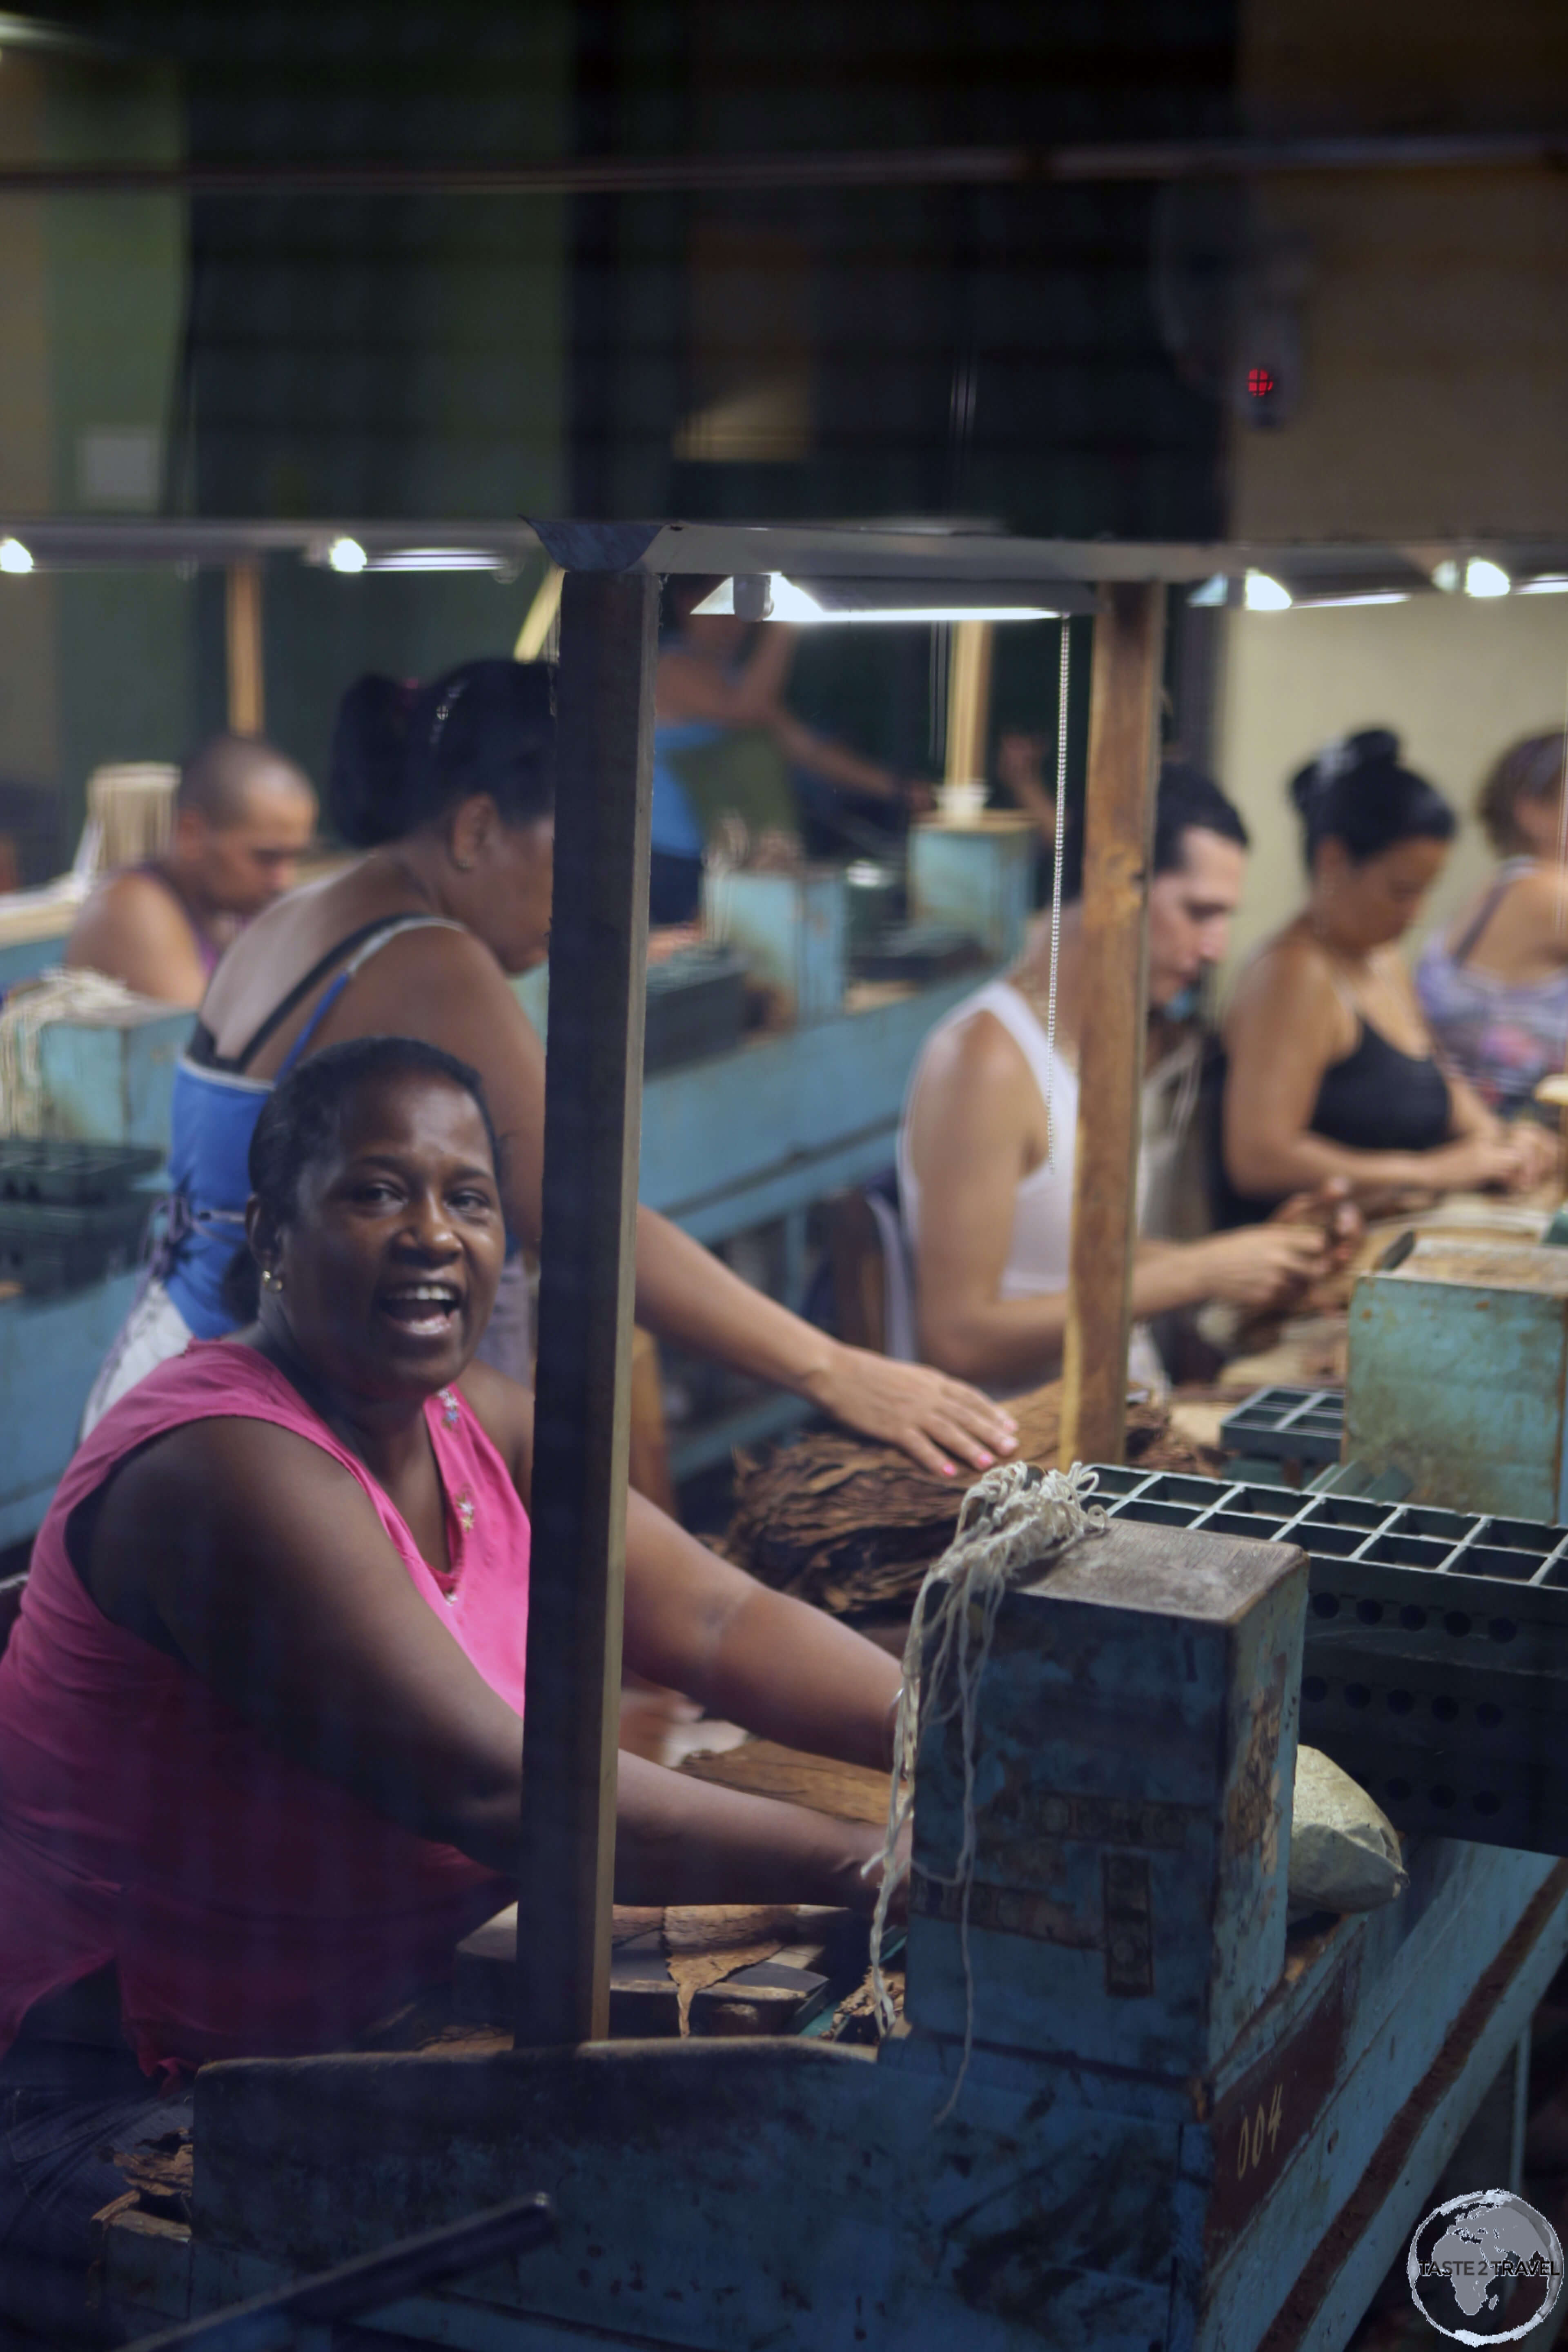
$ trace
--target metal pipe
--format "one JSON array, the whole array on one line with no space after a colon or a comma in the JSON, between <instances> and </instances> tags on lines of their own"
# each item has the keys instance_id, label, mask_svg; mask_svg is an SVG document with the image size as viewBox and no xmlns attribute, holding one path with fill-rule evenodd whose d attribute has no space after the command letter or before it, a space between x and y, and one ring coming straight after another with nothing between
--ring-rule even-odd
<instances>
[{"instance_id":1,"label":"metal pipe","mask_svg":"<svg viewBox=\"0 0 1568 2352\"><path fill-rule=\"evenodd\" d=\"M532 163L484 166L322 162L241 164L12 166L0 170L0 194L174 194L211 198L451 195L498 197L744 190L1140 182L1414 170L1513 169L1568 163L1568 132L1459 132L1069 143L1060 145L858 150L777 154L553 158Z\"/></svg>"},{"instance_id":2,"label":"metal pipe","mask_svg":"<svg viewBox=\"0 0 1568 2352\"><path fill-rule=\"evenodd\" d=\"M556 2212L549 2196L537 2193L514 2200L448 2225L418 2234L280 2290L226 2308L187 2325L138 2340L132 2352L266 2352L295 2343L302 2332L352 2321L451 2278L542 2245L556 2235Z\"/></svg>"}]
</instances>

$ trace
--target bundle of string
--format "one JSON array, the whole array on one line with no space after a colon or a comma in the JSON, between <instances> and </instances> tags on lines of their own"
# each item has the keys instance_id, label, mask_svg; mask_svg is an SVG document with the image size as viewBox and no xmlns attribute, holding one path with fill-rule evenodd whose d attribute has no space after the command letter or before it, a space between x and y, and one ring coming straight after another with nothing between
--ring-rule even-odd
<instances>
[{"instance_id":1,"label":"bundle of string","mask_svg":"<svg viewBox=\"0 0 1568 2352\"><path fill-rule=\"evenodd\" d=\"M43 1029L58 1022L91 1023L122 1018L129 1013L157 1009L118 982L84 968L54 968L9 990L0 1013L0 1137L37 1138L43 1133L45 1097L40 1045Z\"/></svg>"},{"instance_id":2,"label":"bundle of string","mask_svg":"<svg viewBox=\"0 0 1568 2352\"><path fill-rule=\"evenodd\" d=\"M952 1542L927 1573L917 1598L903 1656L903 1681L896 1717L892 1780L870 1944L873 1990L883 2032L894 2024L893 2002L881 1969L881 1949L889 1902L910 1865L900 1849L912 1816L914 1765L921 1740L959 1718L963 1775L961 1844L952 1874L928 1874L959 1891L960 1943L965 1986L965 2029L962 2061L952 2090L936 2119L942 2121L956 2103L967 2072L973 2042L973 1992L968 1930L976 1839L974 1791L976 1714L980 1687L991 1650L998 1611L1010 1586L1071 1540L1106 1528L1104 1509L1089 1502L1096 1474L1076 1463L1066 1472L1015 1463L988 1471L967 1493Z\"/></svg>"}]
</instances>

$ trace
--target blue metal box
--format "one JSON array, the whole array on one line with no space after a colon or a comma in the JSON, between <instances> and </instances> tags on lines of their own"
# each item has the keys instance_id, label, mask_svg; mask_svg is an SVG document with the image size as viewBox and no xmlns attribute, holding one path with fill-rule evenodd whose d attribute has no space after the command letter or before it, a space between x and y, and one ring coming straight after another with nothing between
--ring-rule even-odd
<instances>
[{"instance_id":1,"label":"blue metal box","mask_svg":"<svg viewBox=\"0 0 1568 2352\"><path fill-rule=\"evenodd\" d=\"M1010 962L1021 950L1033 902L1033 877L1038 836L1030 820L1003 812L990 812L963 826L931 819L914 825L910 835L909 891L911 919L951 926L976 939L991 961Z\"/></svg>"},{"instance_id":2,"label":"blue metal box","mask_svg":"<svg viewBox=\"0 0 1568 2352\"><path fill-rule=\"evenodd\" d=\"M974 1784L977 1840L967 1936L976 2035L988 2043L1178 2075L1200 2074L1222 2057L1278 1980L1285 1953L1286 1875L1307 1579L1306 1556L1292 1547L1114 1522L1104 1534L1079 1540L1031 1584L1004 1600L983 1685ZM956 1725L927 1737L920 1755L909 1938L909 2021L917 2031L961 2037L969 2010L954 1871L963 1826L963 1759Z\"/></svg>"},{"instance_id":3,"label":"blue metal box","mask_svg":"<svg viewBox=\"0 0 1568 2352\"><path fill-rule=\"evenodd\" d=\"M751 975L778 992L788 1018L800 1025L827 1019L842 1009L847 964L847 890L842 868L820 866L792 875L721 871L705 874L703 887L704 926L710 939L731 949L743 960Z\"/></svg>"},{"instance_id":4,"label":"blue metal box","mask_svg":"<svg viewBox=\"0 0 1568 2352\"><path fill-rule=\"evenodd\" d=\"M1411 1479L1413 1501L1561 1525L1568 1517L1568 1465L1564 1458L1564 1405L1568 1364L1568 1253L1553 1246L1429 1235L1417 1240L1399 1262L1359 1280L1351 1307L1344 1456L1375 1474L1394 1468Z\"/></svg>"}]
</instances>

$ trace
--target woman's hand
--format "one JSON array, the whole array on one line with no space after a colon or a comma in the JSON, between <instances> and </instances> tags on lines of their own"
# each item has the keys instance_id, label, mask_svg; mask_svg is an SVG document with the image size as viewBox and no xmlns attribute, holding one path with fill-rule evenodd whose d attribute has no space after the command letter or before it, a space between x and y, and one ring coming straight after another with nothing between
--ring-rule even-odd
<instances>
[{"instance_id":1,"label":"woman's hand","mask_svg":"<svg viewBox=\"0 0 1568 2352\"><path fill-rule=\"evenodd\" d=\"M1411 1164L1419 1171L1419 1180L1443 1191L1524 1190L1539 1180L1531 1171L1535 1154L1521 1134L1496 1123L1421 1156Z\"/></svg>"},{"instance_id":2,"label":"woman's hand","mask_svg":"<svg viewBox=\"0 0 1568 2352\"><path fill-rule=\"evenodd\" d=\"M1215 1235L1189 1246L1199 1255L1207 1297L1252 1311L1275 1307L1299 1294L1329 1270L1333 1259L1320 1223L1273 1223Z\"/></svg>"},{"instance_id":3,"label":"woman's hand","mask_svg":"<svg viewBox=\"0 0 1568 2352\"><path fill-rule=\"evenodd\" d=\"M1016 1451L1016 1423L1008 1412L973 1388L931 1367L897 1360L866 1349L834 1343L826 1362L802 1385L819 1408L859 1433L897 1446L923 1468L942 1475L956 1475L954 1457L981 1471Z\"/></svg>"},{"instance_id":4,"label":"woman's hand","mask_svg":"<svg viewBox=\"0 0 1568 2352\"><path fill-rule=\"evenodd\" d=\"M1273 1211L1269 1223L1315 1228L1322 1236L1328 1248L1323 1272L1337 1270L1349 1262L1365 1236L1365 1218L1352 1197L1349 1179L1335 1176L1311 1191L1295 1194Z\"/></svg>"},{"instance_id":5,"label":"woman's hand","mask_svg":"<svg viewBox=\"0 0 1568 2352\"><path fill-rule=\"evenodd\" d=\"M1540 1184L1559 1178L1562 1163L1562 1147L1555 1134L1531 1118L1521 1118L1509 1128L1508 1134L1515 1144L1519 1158L1520 1179L1518 1189L1529 1191Z\"/></svg>"}]
</instances>

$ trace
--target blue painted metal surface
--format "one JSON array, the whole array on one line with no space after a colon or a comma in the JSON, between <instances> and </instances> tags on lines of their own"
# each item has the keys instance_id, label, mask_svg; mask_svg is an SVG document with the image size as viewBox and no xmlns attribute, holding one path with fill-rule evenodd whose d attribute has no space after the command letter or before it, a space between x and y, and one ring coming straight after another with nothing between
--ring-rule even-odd
<instances>
[{"instance_id":1,"label":"blue painted metal surface","mask_svg":"<svg viewBox=\"0 0 1568 2352\"><path fill-rule=\"evenodd\" d=\"M134 1018L121 1024L58 1023L45 1028L40 1036L40 1063L46 1098L45 1130L52 1135L168 1147L174 1069L192 1030L193 1015L177 1011Z\"/></svg>"},{"instance_id":2,"label":"blue painted metal surface","mask_svg":"<svg viewBox=\"0 0 1568 2352\"><path fill-rule=\"evenodd\" d=\"M937 1021L985 977L978 973L802 1030L762 1037L731 1056L656 1074L644 1088L640 1197L705 1242L725 1237L810 1202L842 1184L862 1181L891 1163L903 1091L921 1042Z\"/></svg>"},{"instance_id":3,"label":"blue painted metal surface","mask_svg":"<svg viewBox=\"0 0 1568 2352\"><path fill-rule=\"evenodd\" d=\"M39 939L0 945L0 997L18 982L34 977L47 967L60 962L66 940L75 920L75 907L61 915L58 929Z\"/></svg>"},{"instance_id":4,"label":"blue painted metal surface","mask_svg":"<svg viewBox=\"0 0 1568 2352\"><path fill-rule=\"evenodd\" d=\"M139 1277L132 1272L58 1297L15 1297L0 1301L0 1410L4 1416L4 1445L0 1452L0 1546L18 1542L37 1531L74 1446L80 1415L98 1370L135 1296Z\"/></svg>"},{"instance_id":5,"label":"blue painted metal surface","mask_svg":"<svg viewBox=\"0 0 1568 2352\"><path fill-rule=\"evenodd\" d=\"M1429 1843L1412 1850L1409 1892L1385 1910L1285 1939L1280 1920L1293 1738L1286 1687L1300 1646L1304 1574L1289 1549L1128 1528L1087 1545L1009 1603L980 1699L981 1886L1004 1883L1034 1913L976 1919L975 2047L961 2098L942 2116L963 2042L963 1992L922 1917L909 1949L910 2022L877 2056L808 2041L616 2044L494 2057L351 2057L215 2065L196 2080L195 2232L166 2263L161 2294L200 2310L550 2181L561 2219L557 2247L377 2315L401 2337L483 2352L649 2344L723 2352L1002 2352L1090 2344L1101 2352L1247 2352L1290 2300L1287 2341L1333 2352L1419 2214L1447 2157L1568 1948L1568 1866L1496 1850ZM952 1759L940 1751L921 1756L916 1788L921 1851L951 1842ZM121 2257L110 2236L110 2283L148 2270L144 2243ZM1127 1898L1142 1863L1148 1901Z\"/></svg>"},{"instance_id":6,"label":"blue painted metal surface","mask_svg":"<svg viewBox=\"0 0 1568 2352\"><path fill-rule=\"evenodd\" d=\"M786 1017L803 1026L830 1018L842 1009L847 970L847 885L841 866L813 866L795 875L714 870L705 874L703 887L704 929L710 938L740 954L752 978L776 992Z\"/></svg>"},{"instance_id":7,"label":"blue painted metal surface","mask_svg":"<svg viewBox=\"0 0 1568 2352\"><path fill-rule=\"evenodd\" d=\"M91 1383L136 1295L140 1276L128 1272L57 1297L0 1298L0 1411L5 1439L0 1457L0 1545L18 1542L37 1532L73 1447ZM47 1130L50 1135L165 1146L174 1066L191 1027L191 1015L182 1012L109 1025L51 1024L39 1038Z\"/></svg>"},{"instance_id":8,"label":"blue painted metal surface","mask_svg":"<svg viewBox=\"0 0 1568 2352\"><path fill-rule=\"evenodd\" d=\"M933 820L918 823L910 834L909 889L911 918L951 925L977 939L991 961L1010 962L1021 949L1033 901L1033 882L1037 835L1029 819L992 812L964 826L952 825Z\"/></svg>"},{"instance_id":9,"label":"blue painted metal surface","mask_svg":"<svg viewBox=\"0 0 1568 2352\"><path fill-rule=\"evenodd\" d=\"M1393 1467L1407 1475L1415 1502L1558 1523L1568 1517L1568 1452L1563 1444L1568 1401L1568 1255L1554 1247L1432 1236L1422 1237L1399 1265L1361 1278L1352 1301L1346 1401L1345 1456L1375 1472Z\"/></svg>"},{"instance_id":10,"label":"blue painted metal surface","mask_svg":"<svg viewBox=\"0 0 1568 2352\"><path fill-rule=\"evenodd\" d=\"M1162 2074L1199 2074L1219 2062L1277 1981L1284 1963L1287 1864L1307 1580L1307 1557L1297 1548L1222 1536L1185 1536L1114 1521L1104 1534L1070 1546L1037 1585L1010 1592L1001 1605L984 1689L984 1740L974 1766L977 1838L967 1943L977 2032L998 2044ZM964 1767L957 1721L921 1747L910 1906L908 2017L922 2032L963 2037L968 1999L954 1874L963 1834Z\"/></svg>"}]
</instances>

